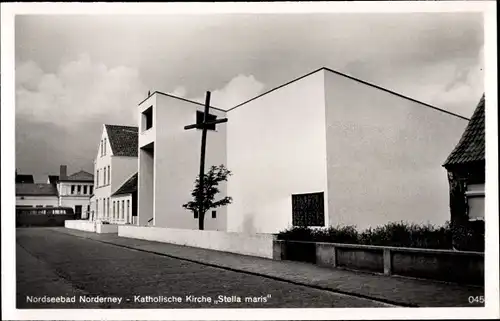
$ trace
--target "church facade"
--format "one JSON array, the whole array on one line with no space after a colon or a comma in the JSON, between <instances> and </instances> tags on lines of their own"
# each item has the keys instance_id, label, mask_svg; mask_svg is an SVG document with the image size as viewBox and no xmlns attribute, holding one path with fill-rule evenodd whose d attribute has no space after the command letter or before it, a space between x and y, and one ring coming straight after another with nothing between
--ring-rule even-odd
<instances>
[{"instance_id":1,"label":"church facade","mask_svg":"<svg viewBox=\"0 0 500 321\"><path fill-rule=\"evenodd\" d=\"M210 107L211 117L228 118L228 123L214 125L207 137L206 169L213 165L224 164L233 174L221 188L221 196L231 196L233 201L231 205L207 211L204 229L253 233L274 233L292 226L306 226L355 225L360 228L373 227L395 221L442 224L449 218L448 185L445 171L441 165L467 125L467 119L326 68L322 68L227 110ZM177 97L156 92L139 104L138 224L174 228L197 229L198 223L193 214L181 207L188 201L199 169L201 130L184 130L184 126L197 122L203 115L203 105Z\"/></svg>"}]
</instances>

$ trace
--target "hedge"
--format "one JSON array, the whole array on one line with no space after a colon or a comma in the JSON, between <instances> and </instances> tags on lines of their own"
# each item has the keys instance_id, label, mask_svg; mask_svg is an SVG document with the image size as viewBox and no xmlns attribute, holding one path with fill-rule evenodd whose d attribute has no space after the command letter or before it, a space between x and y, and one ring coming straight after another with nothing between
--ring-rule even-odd
<instances>
[{"instance_id":1,"label":"hedge","mask_svg":"<svg viewBox=\"0 0 500 321\"><path fill-rule=\"evenodd\" d=\"M466 227L452 227L449 222L442 226L411 224L403 221L399 222L392 222L385 225L367 229L360 232L354 225L344 226L332 226L324 228L292 227L277 234L278 240L303 241L356 244L386 246L420 248L437 249L453 249L471 251L484 251L484 223L481 222L472 224Z\"/></svg>"}]
</instances>

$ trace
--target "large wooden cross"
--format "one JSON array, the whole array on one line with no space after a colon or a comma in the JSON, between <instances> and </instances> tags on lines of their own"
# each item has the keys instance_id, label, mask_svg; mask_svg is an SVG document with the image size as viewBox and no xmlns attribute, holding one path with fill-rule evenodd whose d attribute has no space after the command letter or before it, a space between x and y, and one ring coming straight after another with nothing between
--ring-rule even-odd
<instances>
[{"instance_id":1,"label":"large wooden cross","mask_svg":"<svg viewBox=\"0 0 500 321\"><path fill-rule=\"evenodd\" d=\"M210 104L210 99L211 93L207 90L206 97L203 117L203 121L201 123L197 123L190 125L184 127L185 130L194 129L202 129L201 151L200 160L199 185L199 201L200 199L198 216L199 222L199 230L203 229L204 212L202 199L203 201L204 179L204 171L205 163L206 145L207 133L209 126L216 124L228 122L228 118L217 119L213 121L208 121L209 110Z\"/></svg>"}]
</instances>

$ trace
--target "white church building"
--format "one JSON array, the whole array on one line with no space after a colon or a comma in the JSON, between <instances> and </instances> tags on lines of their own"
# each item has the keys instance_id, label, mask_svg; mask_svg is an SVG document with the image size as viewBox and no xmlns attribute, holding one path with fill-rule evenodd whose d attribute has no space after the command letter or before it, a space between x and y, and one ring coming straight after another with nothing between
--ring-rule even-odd
<instances>
[{"instance_id":1,"label":"white church building","mask_svg":"<svg viewBox=\"0 0 500 321\"><path fill-rule=\"evenodd\" d=\"M441 166L467 126L468 119L326 68L321 68L225 111L211 106L210 113L217 118L228 117L228 122L209 130L207 139L206 170L212 165L224 164L233 174L221 188L221 196L230 196L234 199L231 205L207 211L204 229L239 232L275 233L295 225L309 226L354 225L360 228L373 227L393 221L440 224L449 219L449 191L446 170ZM202 104L158 92L155 92L139 104L138 171L138 224L183 229L198 229L198 223L193 214L181 206L189 200L199 170L201 130L184 130L184 126L195 123L204 113Z\"/></svg>"}]
</instances>

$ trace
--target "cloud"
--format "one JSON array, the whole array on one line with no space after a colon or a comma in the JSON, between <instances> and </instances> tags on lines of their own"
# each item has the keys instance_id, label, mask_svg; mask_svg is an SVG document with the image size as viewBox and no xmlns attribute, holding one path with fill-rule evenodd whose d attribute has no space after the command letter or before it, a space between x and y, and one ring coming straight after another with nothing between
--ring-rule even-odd
<instances>
[{"instance_id":1,"label":"cloud","mask_svg":"<svg viewBox=\"0 0 500 321\"><path fill-rule=\"evenodd\" d=\"M169 93L170 94L174 96L185 98L187 93L187 91L185 87L180 86L173 89L175 90Z\"/></svg>"},{"instance_id":2,"label":"cloud","mask_svg":"<svg viewBox=\"0 0 500 321\"><path fill-rule=\"evenodd\" d=\"M241 74L233 78L220 89L211 90L211 105L219 108L226 109L233 107L262 93L265 85L259 81L252 75L245 75ZM204 103L205 101L205 96L189 99L197 102Z\"/></svg>"},{"instance_id":3,"label":"cloud","mask_svg":"<svg viewBox=\"0 0 500 321\"><path fill-rule=\"evenodd\" d=\"M440 87L431 102L438 106L442 106L444 108L455 112L466 117L471 117L480 98L484 90L484 45L478 53L477 63L473 65L469 68L461 69L457 67L450 69L454 74L450 77L451 81L445 83Z\"/></svg>"},{"instance_id":4,"label":"cloud","mask_svg":"<svg viewBox=\"0 0 500 321\"><path fill-rule=\"evenodd\" d=\"M89 120L98 119L103 121L124 122L130 124L135 124L136 114L136 105L144 95L144 86L141 82L137 70L123 66L111 68L107 67L103 64L92 62L88 55L82 54L77 59L60 65L56 73L46 73L35 63L31 61L20 64L16 71L16 116L29 118L34 121L58 123L58 125L72 128Z\"/></svg>"},{"instance_id":5,"label":"cloud","mask_svg":"<svg viewBox=\"0 0 500 321\"><path fill-rule=\"evenodd\" d=\"M16 69L16 165L21 171L41 175L57 173L59 164L67 164L70 172L82 169L93 172L92 162L96 154L103 123L132 125L136 125L137 103L147 95L137 70L121 66L110 68L103 64L92 61L88 55L80 55L77 59L61 64L55 73L47 73L33 61L19 63Z\"/></svg>"}]
</instances>

